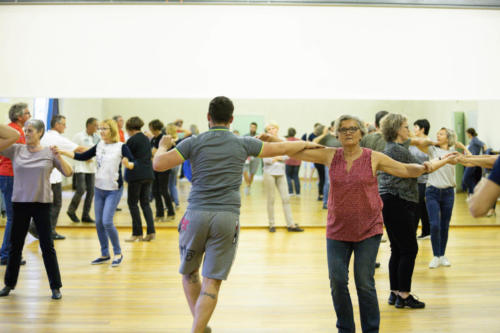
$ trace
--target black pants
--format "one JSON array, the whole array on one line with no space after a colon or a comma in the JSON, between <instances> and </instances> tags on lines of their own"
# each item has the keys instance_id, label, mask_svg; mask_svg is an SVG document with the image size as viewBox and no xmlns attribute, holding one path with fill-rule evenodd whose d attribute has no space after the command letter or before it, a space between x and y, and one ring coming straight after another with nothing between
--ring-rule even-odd
<instances>
[{"instance_id":1,"label":"black pants","mask_svg":"<svg viewBox=\"0 0 500 333\"><path fill-rule=\"evenodd\" d=\"M82 217L89 217L89 214L91 207L94 194L95 178L95 174L91 173L74 173L74 180L75 192L68 208L68 213L75 214L80 202L83 195L86 192L83 208Z\"/></svg>"},{"instance_id":2,"label":"black pants","mask_svg":"<svg viewBox=\"0 0 500 333\"><path fill-rule=\"evenodd\" d=\"M390 194L383 194L381 197L383 201L383 219L390 242L391 252L391 256L389 262L389 270L390 286L391 290L406 292L410 292L413 272L418 251L418 246L416 238L415 220L417 204L400 198Z\"/></svg>"},{"instance_id":3,"label":"black pants","mask_svg":"<svg viewBox=\"0 0 500 333\"><path fill-rule=\"evenodd\" d=\"M323 190L325 182L325 166L322 164L314 163L314 165L318 172L319 181L318 188L318 197L323 197Z\"/></svg>"},{"instance_id":4,"label":"black pants","mask_svg":"<svg viewBox=\"0 0 500 333\"><path fill-rule=\"evenodd\" d=\"M62 203L62 182L58 183L52 184L51 185L53 196L53 201L50 207L50 223L51 229L53 234L57 232L55 230L57 223L59 214L61 209Z\"/></svg>"},{"instance_id":5,"label":"black pants","mask_svg":"<svg viewBox=\"0 0 500 333\"><path fill-rule=\"evenodd\" d=\"M168 216L174 216L175 212L173 206L171 197L170 197L168 188L169 182L170 170L164 172L155 172L155 179L153 182L153 195L155 200L156 210L156 217L164 217L164 207L166 207Z\"/></svg>"},{"instance_id":6,"label":"black pants","mask_svg":"<svg viewBox=\"0 0 500 333\"><path fill-rule=\"evenodd\" d=\"M21 203L13 202L13 221L11 237L11 247L9 255L9 259L4 279L5 285L11 288L15 287L17 283L19 273L21 257L30 221L32 217L35 223L39 236L40 246L45 267L48 277L51 289L57 289L62 287L61 278L56 253L51 236L50 211L51 209L51 203Z\"/></svg>"},{"instance_id":7,"label":"black pants","mask_svg":"<svg viewBox=\"0 0 500 333\"><path fill-rule=\"evenodd\" d=\"M128 183L128 197L127 201L132 219L133 235L136 236L142 236L143 234L141 217L138 205L139 201L147 226L147 234L155 233L155 230L152 212L150 205L149 198L152 182L151 180L142 180L138 181L133 181Z\"/></svg>"},{"instance_id":8,"label":"black pants","mask_svg":"<svg viewBox=\"0 0 500 333\"><path fill-rule=\"evenodd\" d=\"M426 184L424 183L420 183L418 184L419 196L419 204L418 202L416 213L417 211L416 218L416 226L417 228L420 220L422 224L422 226L421 235L426 236L426 235L430 235L430 229L429 218L428 214L425 200L425 196Z\"/></svg>"}]
</instances>

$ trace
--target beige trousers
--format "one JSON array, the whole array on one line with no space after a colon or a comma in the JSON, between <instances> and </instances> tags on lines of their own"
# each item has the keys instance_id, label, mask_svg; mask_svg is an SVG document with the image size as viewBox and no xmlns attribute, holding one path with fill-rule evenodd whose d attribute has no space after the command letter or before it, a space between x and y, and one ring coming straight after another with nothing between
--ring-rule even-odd
<instances>
[{"instance_id":1,"label":"beige trousers","mask_svg":"<svg viewBox=\"0 0 500 333\"><path fill-rule=\"evenodd\" d=\"M292 217L290 201L289 196L286 179L285 175L281 175L275 176L265 173L263 174L264 184L267 196L267 206L269 225L270 227L274 227L275 223L274 207L275 195L275 186L280 194L287 226L290 227L294 227L294 223Z\"/></svg>"}]
</instances>

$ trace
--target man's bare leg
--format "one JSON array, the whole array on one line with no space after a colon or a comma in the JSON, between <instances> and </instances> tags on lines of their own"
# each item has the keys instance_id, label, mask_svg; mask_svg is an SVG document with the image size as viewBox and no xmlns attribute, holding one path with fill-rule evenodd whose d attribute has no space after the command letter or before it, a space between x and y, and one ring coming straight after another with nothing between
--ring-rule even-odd
<instances>
[{"instance_id":1,"label":"man's bare leg","mask_svg":"<svg viewBox=\"0 0 500 333\"><path fill-rule=\"evenodd\" d=\"M194 313L194 319L191 333L201 333L205 332L207 325L216 306L220 287L222 281L220 280L212 279L204 277L203 280L202 288L195 306Z\"/></svg>"},{"instance_id":2,"label":"man's bare leg","mask_svg":"<svg viewBox=\"0 0 500 333\"><path fill-rule=\"evenodd\" d=\"M201 288L201 284L198 270L189 274L183 275L182 281L185 295L193 317L195 317L195 309L196 303L200 294Z\"/></svg>"}]
</instances>

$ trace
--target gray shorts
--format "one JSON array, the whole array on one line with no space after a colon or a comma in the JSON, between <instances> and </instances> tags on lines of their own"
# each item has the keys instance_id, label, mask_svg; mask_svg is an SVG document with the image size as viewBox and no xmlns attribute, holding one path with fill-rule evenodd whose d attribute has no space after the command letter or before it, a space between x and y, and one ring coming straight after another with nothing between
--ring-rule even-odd
<instances>
[{"instance_id":1,"label":"gray shorts","mask_svg":"<svg viewBox=\"0 0 500 333\"><path fill-rule=\"evenodd\" d=\"M248 164L244 164L244 171L245 171L253 175L254 175L257 173L259 166L261 162L261 159L256 157L252 157L249 162Z\"/></svg>"},{"instance_id":2,"label":"gray shorts","mask_svg":"<svg viewBox=\"0 0 500 333\"><path fill-rule=\"evenodd\" d=\"M234 260L237 248L240 227L239 224L239 214L226 211L215 211L187 210L179 224L179 246L181 263L180 264L179 272L184 275L197 271L201 265L203 255L205 254L203 265L202 275L208 278L220 280L226 280Z\"/></svg>"}]
</instances>

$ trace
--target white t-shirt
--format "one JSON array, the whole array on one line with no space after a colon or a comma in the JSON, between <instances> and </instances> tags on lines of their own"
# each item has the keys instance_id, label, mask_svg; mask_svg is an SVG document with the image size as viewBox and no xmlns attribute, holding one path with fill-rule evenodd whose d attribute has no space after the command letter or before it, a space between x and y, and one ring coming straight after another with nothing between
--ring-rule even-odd
<instances>
[{"instance_id":1,"label":"white t-shirt","mask_svg":"<svg viewBox=\"0 0 500 333\"><path fill-rule=\"evenodd\" d=\"M49 130L42 137L40 142L42 146L57 146L61 150L69 151L73 151L79 146L68 139L64 137L58 132L54 130ZM62 182L62 175L57 169L53 169L53 170L50 176L50 184L54 184Z\"/></svg>"},{"instance_id":2,"label":"white t-shirt","mask_svg":"<svg viewBox=\"0 0 500 333\"><path fill-rule=\"evenodd\" d=\"M97 144L100 140L99 134L95 133L93 135L89 135L86 131L83 131L78 133L74 136L73 141L80 146L90 148ZM96 162L94 157L93 159L84 162L82 161L74 161L74 173L87 173L89 174L96 173Z\"/></svg>"},{"instance_id":3,"label":"white t-shirt","mask_svg":"<svg viewBox=\"0 0 500 333\"><path fill-rule=\"evenodd\" d=\"M452 187L456 187L455 172L455 165L447 164L436 171L429 174L427 186L433 186L442 189ZM455 149L445 150L438 147L433 146L429 146L428 150L428 154L431 160L436 158L445 156L447 154L455 151Z\"/></svg>"},{"instance_id":4,"label":"white t-shirt","mask_svg":"<svg viewBox=\"0 0 500 333\"><path fill-rule=\"evenodd\" d=\"M102 141L97 144L96 151L97 170L95 180L95 187L104 190L116 190L120 188L118 182L120 174L120 167L123 156L122 153L122 146L125 144L121 142L106 144Z\"/></svg>"},{"instance_id":5,"label":"white t-shirt","mask_svg":"<svg viewBox=\"0 0 500 333\"><path fill-rule=\"evenodd\" d=\"M268 174L275 176L278 176L285 175L285 170L286 164L284 163L287 158L289 157L285 156L281 156L285 159L282 161L276 162L274 163L272 162L273 158L263 158L263 162L264 164L263 169L263 173Z\"/></svg>"}]
</instances>

